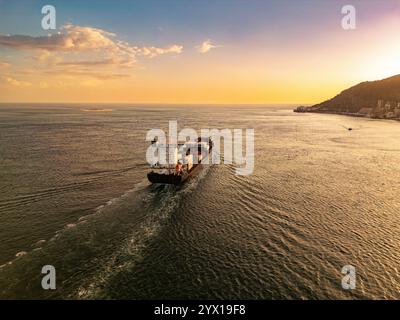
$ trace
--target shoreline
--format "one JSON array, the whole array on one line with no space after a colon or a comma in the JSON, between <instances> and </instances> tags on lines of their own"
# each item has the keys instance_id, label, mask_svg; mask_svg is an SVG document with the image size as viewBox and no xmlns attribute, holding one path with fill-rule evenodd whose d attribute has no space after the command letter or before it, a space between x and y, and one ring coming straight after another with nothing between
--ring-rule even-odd
<instances>
[{"instance_id":1,"label":"shoreline","mask_svg":"<svg viewBox=\"0 0 400 320\"><path fill-rule=\"evenodd\" d=\"M308 110L303 108L305 107L298 107L293 110L293 112L300 113L312 113L325 114L340 115L354 117L364 118L376 120L391 120L400 121L400 118L393 118L377 117L373 117L368 115L357 113L352 113L336 111L330 111L312 110Z\"/></svg>"}]
</instances>

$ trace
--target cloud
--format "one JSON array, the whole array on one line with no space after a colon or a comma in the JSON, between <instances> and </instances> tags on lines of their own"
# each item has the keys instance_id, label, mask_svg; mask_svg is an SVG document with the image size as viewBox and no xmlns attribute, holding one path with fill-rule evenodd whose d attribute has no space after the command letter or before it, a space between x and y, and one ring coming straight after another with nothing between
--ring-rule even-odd
<instances>
[{"instance_id":1,"label":"cloud","mask_svg":"<svg viewBox=\"0 0 400 320\"><path fill-rule=\"evenodd\" d=\"M145 56L153 57L164 54L171 53L175 53L179 54L182 53L183 49L183 46L177 45L172 45L170 46L165 48L149 47L144 47L139 50L140 54L144 55Z\"/></svg>"},{"instance_id":2,"label":"cloud","mask_svg":"<svg viewBox=\"0 0 400 320\"><path fill-rule=\"evenodd\" d=\"M141 47L132 45L127 42L119 40L115 34L98 28L86 27L68 24L61 28L61 32L44 36L14 35L10 35L0 34L0 46L22 51L34 51L36 60L40 62L52 62L57 65L78 67L76 66L95 66L106 65L125 68L135 66L138 57L142 56L144 57L153 58L160 55L172 53L178 54L182 52L183 48L181 45L174 44L163 48L151 46L147 46ZM76 54L86 55L86 59L76 60Z\"/></svg>"},{"instance_id":3,"label":"cloud","mask_svg":"<svg viewBox=\"0 0 400 320\"><path fill-rule=\"evenodd\" d=\"M116 80L130 78L131 74L127 73L105 72L98 72L94 70L88 69L70 69L64 70L62 74L57 70L46 70L43 72L45 76L59 77L61 76L67 79L74 79L78 78L85 79L112 80Z\"/></svg>"},{"instance_id":4,"label":"cloud","mask_svg":"<svg viewBox=\"0 0 400 320\"><path fill-rule=\"evenodd\" d=\"M99 66L112 65L117 63L115 59L109 58L110 59L94 60L90 60L70 61L62 61L58 63L57 64L61 66Z\"/></svg>"},{"instance_id":5,"label":"cloud","mask_svg":"<svg viewBox=\"0 0 400 320\"><path fill-rule=\"evenodd\" d=\"M169 54L176 55L181 54L184 47L176 43L165 46L138 46L122 40L115 34L102 29L68 24L61 28L59 32L43 36L18 35L0 34L0 48L5 47L22 53L15 56L12 66L0 60L0 70L4 72L0 77L0 83L4 86L24 88L32 86L42 89L53 88L68 88L76 86L93 87L100 87L104 82L122 81L133 77L132 69L137 67L141 60L150 59ZM4 75L5 68L10 67L9 71Z\"/></svg>"},{"instance_id":6,"label":"cloud","mask_svg":"<svg viewBox=\"0 0 400 320\"><path fill-rule=\"evenodd\" d=\"M10 67L10 64L6 62L2 61L0 61L0 68L6 68Z\"/></svg>"},{"instance_id":7,"label":"cloud","mask_svg":"<svg viewBox=\"0 0 400 320\"><path fill-rule=\"evenodd\" d=\"M75 26L70 24L61 28L66 31L63 33L49 34L46 36L37 36L37 37L25 35L0 35L0 46L8 47L19 50L30 50L37 49L49 51L86 51L101 48L105 48L114 44L114 41L110 38L116 35L96 28Z\"/></svg>"},{"instance_id":8,"label":"cloud","mask_svg":"<svg viewBox=\"0 0 400 320\"><path fill-rule=\"evenodd\" d=\"M210 39L209 39L207 40L206 40L196 47L198 51L198 52L202 53L206 53L210 51L212 49L218 47L218 46L212 43Z\"/></svg>"},{"instance_id":9,"label":"cloud","mask_svg":"<svg viewBox=\"0 0 400 320\"><path fill-rule=\"evenodd\" d=\"M97 87L103 84L103 81L96 79L86 79L88 80L84 80L80 82L81 87L82 86L89 87Z\"/></svg>"},{"instance_id":10,"label":"cloud","mask_svg":"<svg viewBox=\"0 0 400 320\"><path fill-rule=\"evenodd\" d=\"M49 88L49 84L45 81L41 81L39 84L39 86L41 89L45 89Z\"/></svg>"},{"instance_id":11,"label":"cloud","mask_svg":"<svg viewBox=\"0 0 400 320\"><path fill-rule=\"evenodd\" d=\"M9 85L16 87L28 87L32 85L30 82L25 81L21 81L8 76L4 76L6 77L2 77L3 82L7 83Z\"/></svg>"}]
</instances>

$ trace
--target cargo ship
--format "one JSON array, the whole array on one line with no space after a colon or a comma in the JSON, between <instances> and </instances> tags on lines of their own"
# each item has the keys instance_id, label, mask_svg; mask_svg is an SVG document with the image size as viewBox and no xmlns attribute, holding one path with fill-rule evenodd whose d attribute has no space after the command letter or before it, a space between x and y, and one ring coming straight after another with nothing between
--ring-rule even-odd
<instances>
[{"instance_id":1,"label":"cargo ship","mask_svg":"<svg viewBox=\"0 0 400 320\"><path fill-rule=\"evenodd\" d=\"M213 147L213 142L211 138L207 137L208 138L198 138L198 140L193 142L187 142L183 144L173 145L163 145L158 143L158 141L154 140L152 142L158 150L163 150L168 157L167 164L162 164L156 163L151 166L151 171L147 175L148 180L152 183L165 184L181 185L188 179L193 176L201 170L202 163L204 163L207 158L211 156L211 152Z\"/></svg>"}]
</instances>

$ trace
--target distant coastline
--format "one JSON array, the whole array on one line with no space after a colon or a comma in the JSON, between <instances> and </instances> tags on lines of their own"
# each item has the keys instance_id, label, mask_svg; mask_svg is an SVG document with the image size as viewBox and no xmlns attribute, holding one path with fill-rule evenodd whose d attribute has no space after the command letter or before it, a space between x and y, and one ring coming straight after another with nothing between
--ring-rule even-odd
<instances>
[{"instance_id":1,"label":"distant coastline","mask_svg":"<svg viewBox=\"0 0 400 320\"><path fill-rule=\"evenodd\" d=\"M333 98L316 105L310 106L300 106L294 109L294 112L303 113L316 113L335 114L359 117L364 117L376 119L387 119L400 120L400 74L386 79L369 82L363 82L342 92Z\"/></svg>"},{"instance_id":2,"label":"distant coastline","mask_svg":"<svg viewBox=\"0 0 400 320\"><path fill-rule=\"evenodd\" d=\"M357 117L366 117L373 118L369 116L364 114L356 113L352 113L335 111L331 111L315 110L310 109L310 107L300 106L296 108L293 111L297 113L315 113L330 114L341 115Z\"/></svg>"},{"instance_id":3,"label":"distant coastline","mask_svg":"<svg viewBox=\"0 0 400 320\"><path fill-rule=\"evenodd\" d=\"M92 109L81 109L82 111L87 112L111 112L114 110L112 109L103 109L105 108L101 109L94 108Z\"/></svg>"}]
</instances>

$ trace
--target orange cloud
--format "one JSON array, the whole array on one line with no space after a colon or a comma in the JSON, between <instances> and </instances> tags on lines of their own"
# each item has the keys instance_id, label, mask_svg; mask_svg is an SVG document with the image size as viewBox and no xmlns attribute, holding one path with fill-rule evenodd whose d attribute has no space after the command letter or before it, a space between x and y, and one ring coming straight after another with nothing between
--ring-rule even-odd
<instances>
[{"instance_id":1,"label":"orange cloud","mask_svg":"<svg viewBox=\"0 0 400 320\"><path fill-rule=\"evenodd\" d=\"M11 66L9 63L2 61L0 61L0 68L7 68Z\"/></svg>"},{"instance_id":2,"label":"orange cloud","mask_svg":"<svg viewBox=\"0 0 400 320\"><path fill-rule=\"evenodd\" d=\"M30 82L25 81L21 81L8 76L4 77L2 77L3 82L4 82L9 85L16 87L28 87L32 85Z\"/></svg>"},{"instance_id":3,"label":"orange cloud","mask_svg":"<svg viewBox=\"0 0 400 320\"><path fill-rule=\"evenodd\" d=\"M131 45L127 42L119 40L115 34L98 28L77 26L69 24L62 27L62 32L45 36L11 35L0 35L0 46L11 48L16 50L31 51L36 52L36 59L41 62L56 61L56 64L67 66L89 66L108 65L125 68L134 66L139 56L143 56L153 58L160 55L171 53L179 54L183 51L183 46L175 44L163 48L151 46L140 47ZM74 61L76 54L85 54L87 55L85 60Z\"/></svg>"}]
</instances>

